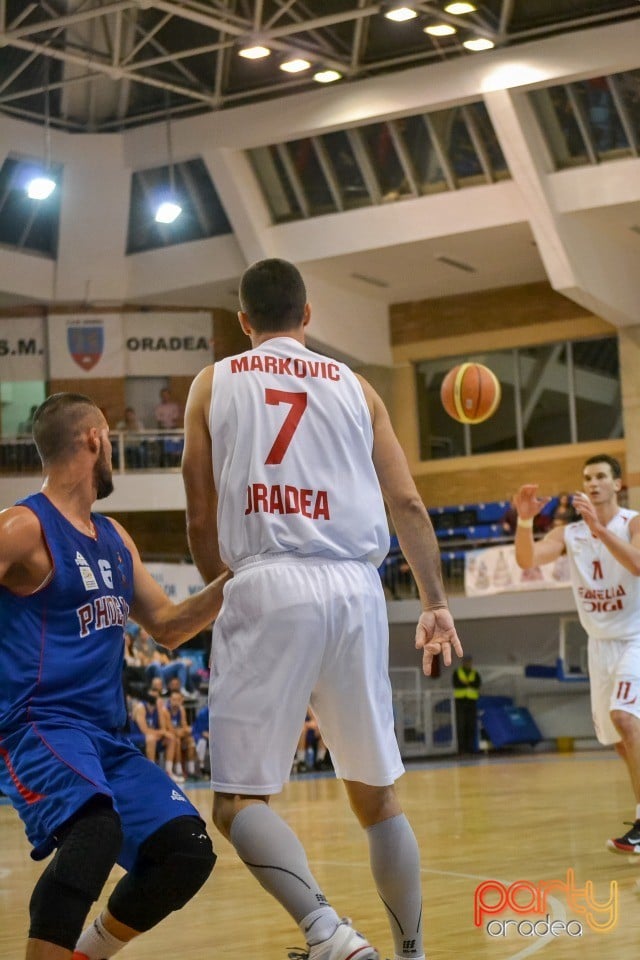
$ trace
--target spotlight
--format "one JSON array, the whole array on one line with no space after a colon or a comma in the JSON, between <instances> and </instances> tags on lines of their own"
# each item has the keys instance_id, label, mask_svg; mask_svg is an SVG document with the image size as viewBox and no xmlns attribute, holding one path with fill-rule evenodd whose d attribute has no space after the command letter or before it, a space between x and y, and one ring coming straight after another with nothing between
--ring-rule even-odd
<instances>
[{"instance_id":1,"label":"spotlight","mask_svg":"<svg viewBox=\"0 0 640 960\"><path fill-rule=\"evenodd\" d=\"M56 187L56 182L49 177L40 175L33 178L29 181L26 187L27 194L30 199L39 200L43 200L48 198L52 194Z\"/></svg>"},{"instance_id":2,"label":"spotlight","mask_svg":"<svg viewBox=\"0 0 640 960\"><path fill-rule=\"evenodd\" d=\"M301 58L296 58L289 61L286 61L280 64L280 69L285 72L295 74L307 70L311 65L309 61Z\"/></svg>"},{"instance_id":3,"label":"spotlight","mask_svg":"<svg viewBox=\"0 0 640 960\"><path fill-rule=\"evenodd\" d=\"M163 201L158 207L155 214L155 220L159 223L169 224L174 222L179 217L182 212L182 207L174 201Z\"/></svg>"},{"instance_id":4,"label":"spotlight","mask_svg":"<svg viewBox=\"0 0 640 960\"><path fill-rule=\"evenodd\" d=\"M255 60L267 57L271 53L270 49L260 45L254 45L242 49L238 51L239 56L251 60Z\"/></svg>"},{"instance_id":5,"label":"spotlight","mask_svg":"<svg viewBox=\"0 0 640 960\"><path fill-rule=\"evenodd\" d=\"M463 41L463 46L468 49L477 52L487 50L492 48L496 45L492 40L482 37L476 37L478 38Z\"/></svg>"},{"instance_id":6,"label":"spotlight","mask_svg":"<svg viewBox=\"0 0 640 960\"><path fill-rule=\"evenodd\" d=\"M445 6L445 12L455 15L460 15L474 12L478 9L473 3L467 2L451 2Z\"/></svg>"},{"instance_id":7,"label":"spotlight","mask_svg":"<svg viewBox=\"0 0 640 960\"><path fill-rule=\"evenodd\" d=\"M452 24L434 24L424 28L424 32L432 36L441 37L453 35L457 32L455 27Z\"/></svg>"},{"instance_id":8,"label":"spotlight","mask_svg":"<svg viewBox=\"0 0 640 960\"><path fill-rule=\"evenodd\" d=\"M417 15L416 11L406 6L393 6L383 15L387 18L395 22L402 22L414 19Z\"/></svg>"},{"instance_id":9,"label":"spotlight","mask_svg":"<svg viewBox=\"0 0 640 960\"><path fill-rule=\"evenodd\" d=\"M315 73L313 79L318 82L324 84L333 82L342 78L342 74L338 71L331 69L326 69Z\"/></svg>"}]
</instances>

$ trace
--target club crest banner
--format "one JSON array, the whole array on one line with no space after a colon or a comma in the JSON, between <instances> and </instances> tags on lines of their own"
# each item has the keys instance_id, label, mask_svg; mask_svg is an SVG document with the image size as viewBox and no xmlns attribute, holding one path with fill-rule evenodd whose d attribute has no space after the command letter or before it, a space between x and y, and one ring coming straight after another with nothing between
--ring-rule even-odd
<instances>
[{"instance_id":1,"label":"club crest banner","mask_svg":"<svg viewBox=\"0 0 640 960\"><path fill-rule=\"evenodd\" d=\"M515 558L515 547L511 544L470 551L465 554L465 596L484 596L498 593L551 588L565 588L571 585L567 555L562 555L555 562L523 570L517 564Z\"/></svg>"},{"instance_id":2,"label":"club crest banner","mask_svg":"<svg viewBox=\"0 0 640 960\"><path fill-rule=\"evenodd\" d=\"M0 382L43 381L47 379L47 369L45 345L45 328L44 321L41 317L0 318Z\"/></svg>"},{"instance_id":3,"label":"club crest banner","mask_svg":"<svg viewBox=\"0 0 640 960\"><path fill-rule=\"evenodd\" d=\"M48 317L49 373L50 379L73 379L122 377L125 373L125 356L122 317L116 314L87 314L83 315L52 315Z\"/></svg>"}]
</instances>

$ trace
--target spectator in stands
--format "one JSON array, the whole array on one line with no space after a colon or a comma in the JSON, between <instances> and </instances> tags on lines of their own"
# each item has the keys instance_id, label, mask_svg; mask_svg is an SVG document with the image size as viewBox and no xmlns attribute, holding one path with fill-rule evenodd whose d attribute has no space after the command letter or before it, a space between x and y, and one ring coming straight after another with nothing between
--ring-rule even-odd
<instances>
[{"instance_id":1,"label":"spectator in stands","mask_svg":"<svg viewBox=\"0 0 640 960\"><path fill-rule=\"evenodd\" d=\"M145 428L135 411L134 407L126 407L122 419L117 422L115 429L130 433L139 432Z\"/></svg>"},{"instance_id":2,"label":"spectator in stands","mask_svg":"<svg viewBox=\"0 0 640 960\"><path fill-rule=\"evenodd\" d=\"M172 733L176 740L174 763L174 771L178 776L182 776L185 770L188 777L194 778L195 774L195 759L196 755L195 744L192 734L192 727L188 724L184 702L184 698L179 690L173 690L170 694L166 706L166 717Z\"/></svg>"},{"instance_id":3,"label":"spectator in stands","mask_svg":"<svg viewBox=\"0 0 640 960\"><path fill-rule=\"evenodd\" d=\"M570 496L566 493L561 493L558 498L558 502L552 514L552 527L561 526L577 521L578 515L572 505Z\"/></svg>"},{"instance_id":4,"label":"spectator in stands","mask_svg":"<svg viewBox=\"0 0 640 960\"><path fill-rule=\"evenodd\" d=\"M174 781L179 783L184 782L184 776L174 773L174 761L176 750L176 738L170 729L171 725L166 716L166 709L157 691L157 679L156 686L151 686L144 698L135 705L132 715L132 719L138 729L145 737L145 752L148 759L155 763L159 747L164 751L166 772Z\"/></svg>"},{"instance_id":5,"label":"spectator in stands","mask_svg":"<svg viewBox=\"0 0 640 960\"><path fill-rule=\"evenodd\" d=\"M182 414L180 406L172 397L171 390L167 387L160 390L160 403L155 406L154 413L157 426L162 429L174 429L182 427Z\"/></svg>"},{"instance_id":6,"label":"spectator in stands","mask_svg":"<svg viewBox=\"0 0 640 960\"><path fill-rule=\"evenodd\" d=\"M294 772L306 772L316 769L329 769L331 765L328 757L327 749L320 732L317 720L309 706L298 743L293 766Z\"/></svg>"},{"instance_id":7,"label":"spectator in stands","mask_svg":"<svg viewBox=\"0 0 640 960\"><path fill-rule=\"evenodd\" d=\"M160 678L162 682L162 689L165 694L169 688L169 683L173 678L178 678L180 691L186 698L191 696L193 684L197 681L195 674L191 669L192 665L188 658L173 655L170 651L156 644L150 661L146 668L148 681L154 678Z\"/></svg>"},{"instance_id":8,"label":"spectator in stands","mask_svg":"<svg viewBox=\"0 0 640 960\"><path fill-rule=\"evenodd\" d=\"M465 655L462 659L462 663L453 671L452 680L454 691L458 745L458 753L463 754L473 754L477 752L477 707L481 682L480 674L474 669L471 655Z\"/></svg>"},{"instance_id":9,"label":"spectator in stands","mask_svg":"<svg viewBox=\"0 0 640 960\"><path fill-rule=\"evenodd\" d=\"M210 738L209 721L209 709L207 704L200 709L196 714L192 728L192 735L194 739L197 757L201 776L207 776L210 770L209 755L209 742Z\"/></svg>"},{"instance_id":10,"label":"spectator in stands","mask_svg":"<svg viewBox=\"0 0 640 960\"><path fill-rule=\"evenodd\" d=\"M502 529L506 537L507 536L514 536L517 522L517 510L510 499L508 508L503 515L501 521Z\"/></svg>"}]
</instances>

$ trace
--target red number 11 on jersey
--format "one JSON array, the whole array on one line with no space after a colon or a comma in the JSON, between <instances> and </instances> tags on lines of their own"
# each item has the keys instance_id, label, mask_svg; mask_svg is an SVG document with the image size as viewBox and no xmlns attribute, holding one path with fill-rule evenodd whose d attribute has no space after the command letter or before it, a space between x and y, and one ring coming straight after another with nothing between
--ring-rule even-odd
<instances>
[{"instance_id":1,"label":"red number 11 on jersey","mask_svg":"<svg viewBox=\"0 0 640 960\"><path fill-rule=\"evenodd\" d=\"M266 465L273 465L281 463L305 410L307 406L307 393L282 391L269 388L265 388L265 402L269 405L278 405L282 403L290 404L291 408L286 417L280 430L277 435L265 462Z\"/></svg>"}]
</instances>

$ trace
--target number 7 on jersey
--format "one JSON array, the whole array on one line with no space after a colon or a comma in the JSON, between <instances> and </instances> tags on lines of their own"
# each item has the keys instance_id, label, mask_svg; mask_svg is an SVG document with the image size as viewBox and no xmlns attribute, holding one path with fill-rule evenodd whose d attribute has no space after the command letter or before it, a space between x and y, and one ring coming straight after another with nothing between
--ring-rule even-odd
<instances>
[{"instance_id":1,"label":"number 7 on jersey","mask_svg":"<svg viewBox=\"0 0 640 960\"><path fill-rule=\"evenodd\" d=\"M291 392L265 388L265 403L269 405L290 404L291 408L288 413L265 461L265 465L275 465L281 463L305 410L307 406L307 392Z\"/></svg>"}]
</instances>

